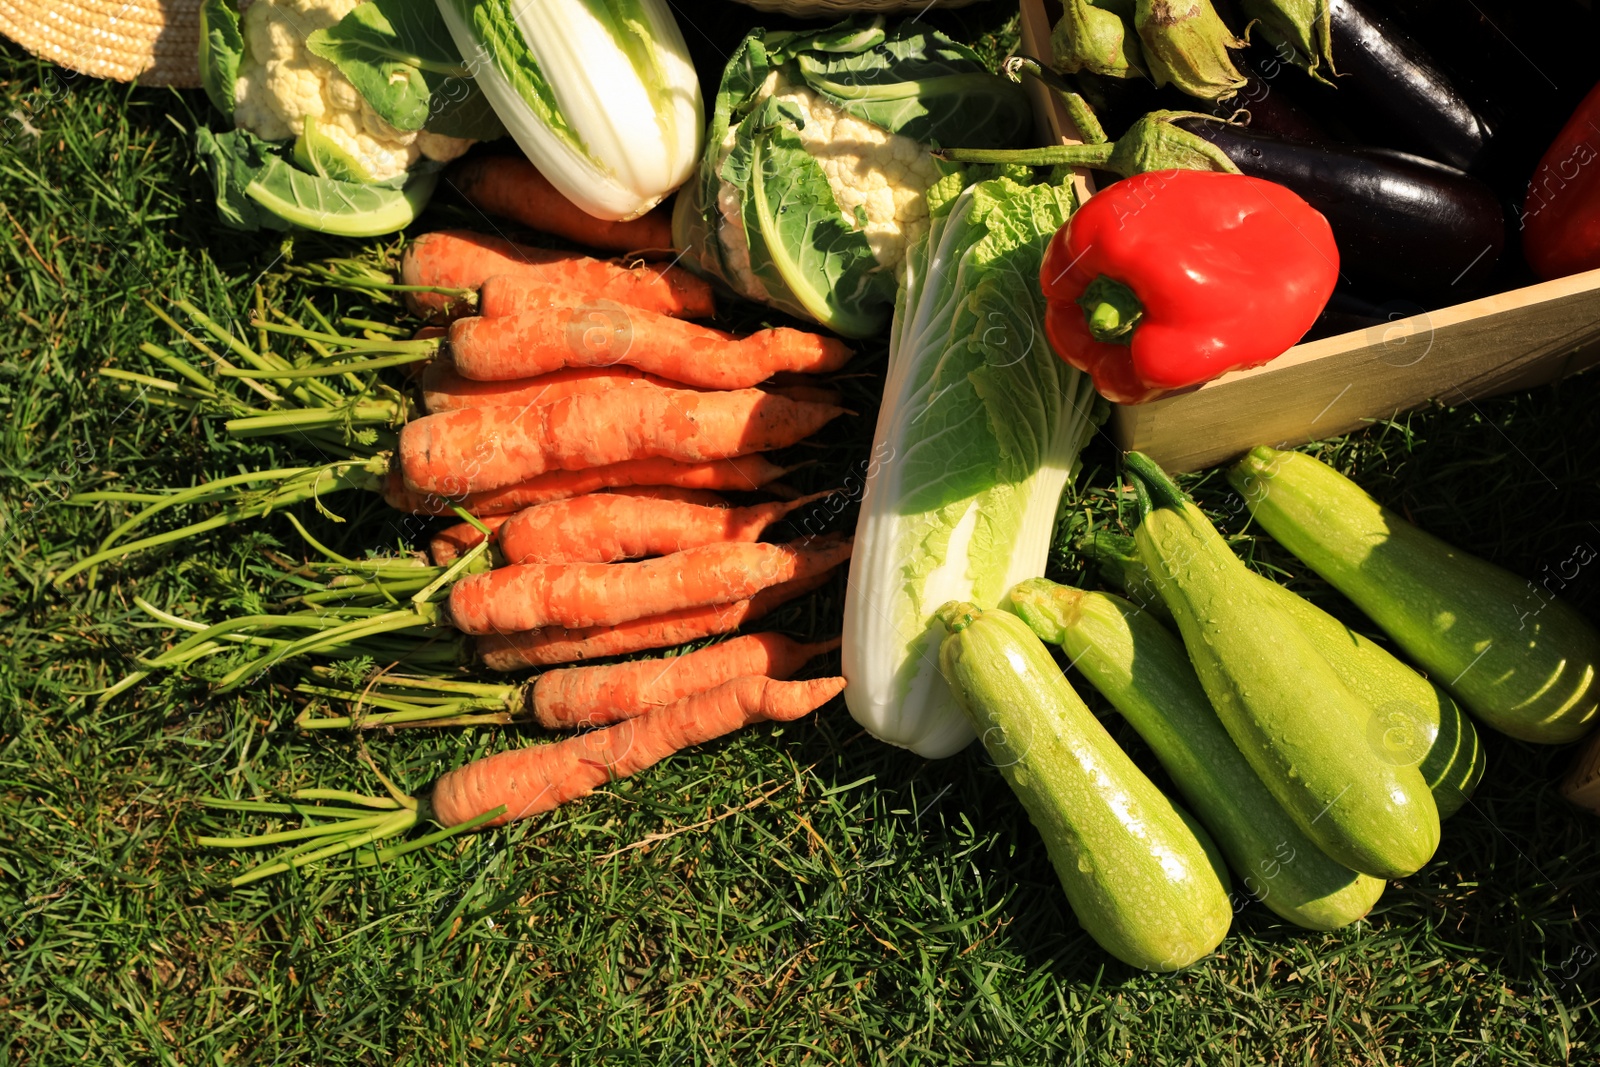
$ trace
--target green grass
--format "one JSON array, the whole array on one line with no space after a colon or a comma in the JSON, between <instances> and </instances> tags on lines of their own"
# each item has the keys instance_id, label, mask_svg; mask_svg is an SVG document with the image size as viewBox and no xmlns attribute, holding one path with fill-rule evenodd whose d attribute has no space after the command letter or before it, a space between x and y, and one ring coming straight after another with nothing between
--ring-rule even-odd
<instances>
[{"instance_id":1,"label":"green grass","mask_svg":"<svg viewBox=\"0 0 1600 1067\"><path fill-rule=\"evenodd\" d=\"M146 488L307 454L302 446L225 444L209 422L132 405L94 374L99 365L141 367L140 342L173 340L140 300L185 294L217 318L238 317L281 243L218 230L183 135L204 99L70 78L7 47L0 65L0 111L22 114L0 131L0 303L7 323L0 383L0 1063L222 1063L771 1062L1580 1064L1594 1059L1600 857L1594 818L1566 807L1552 787L1571 755L1487 736L1490 771L1472 806L1447 824L1436 861L1387 892L1368 921L1333 935L1303 933L1246 903L1218 954L1178 976L1138 974L1108 958L1075 924L1034 830L979 750L934 764L866 737L837 702L800 724L755 730L694 750L557 813L357 875L343 865L230 891L242 857L192 846L192 837L242 824L205 814L194 801L203 795L268 796L308 784L378 790L347 737L299 735L292 696L277 683L214 699L198 684L160 679L99 711L79 694L114 679L164 635L131 606L131 595L212 618L249 605L250 569L265 547L304 552L281 519L112 569L62 595L48 580L105 533L112 513L63 505L66 494L111 482ZM1551 388L1404 418L1316 448L1382 498L1454 543L1532 577L1600 539L1600 374ZM522 739L482 730L370 737L373 758L410 789L466 758ZM1215 474L1188 482L1249 557L1338 611L1326 589L1250 530ZM1067 504L1063 540L1089 524L1118 522L1113 450L1099 439ZM344 501L345 525L316 520L312 529L344 549L393 545L402 532L375 502ZM867 454L872 379L850 385L862 419L819 453L807 477L821 487ZM840 615L837 586L779 617L796 634L831 633ZM1600 615L1600 581L1587 567L1565 592L1581 608ZM1114 719L1111 729L1140 760L1145 752ZM331 249L301 241L297 259ZM1052 573L1075 576L1064 553Z\"/></svg>"}]
</instances>

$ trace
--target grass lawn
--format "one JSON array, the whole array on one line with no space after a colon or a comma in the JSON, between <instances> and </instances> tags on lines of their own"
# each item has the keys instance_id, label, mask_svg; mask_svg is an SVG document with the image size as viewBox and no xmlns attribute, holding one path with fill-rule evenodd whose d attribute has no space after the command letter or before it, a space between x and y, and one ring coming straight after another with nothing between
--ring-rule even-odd
<instances>
[{"instance_id":1,"label":"grass lawn","mask_svg":"<svg viewBox=\"0 0 1600 1067\"><path fill-rule=\"evenodd\" d=\"M559 812L357 874L344 862L230 891L244 857L192 845L193 836L252 824L200 810L198 796L268 797L310 784L380 791L347 735L304 736L283 678L218 698L200 682L157 679L100 709L82 695L123 675L133 657L170 639L131 599L210 619L259 607L262 552L306 552L281 517L202 538L55 590L50 579L104 536L118 510L65 505L68 494L104 485L153 488L310 456L303 442L236 444L214 420L151 408L95 374L102 365L149 371L140 343L177 344L144 301L186 296L221 322L240 319L260 278L285 302L305 295L281 268L346 246L220 230L185 134L206 116L202 94L121 87L70 76L7 45L0 63L0 543L0 1064L737 1063L1581 1064L1594 1062L1600 962L1600 823L1566 806L1553 787L1572 755L1487 735L1489 774L1424 871L1389 888L1369 919L1336 934L1307 934L1245 900L1216 955L1177 975L1139 974L1113 961L1077 927L1033 828L978 748L932 763L865 736L838 701L798 724L756 729L684 754ZM1380 497L1453 543L1535 579L1600 540L1600 373L1546 389L1407 417L1314 448ZM409 790L475 754L534 738L481 729L372 736L372 758ZM1337 599L1247 526L1221 477L1185 481L1254 562L1350 618ZM1099 439L1064 504L1063 545L1089 525L1118 523L1114 449ZM376 499L337 501L343 524L303 509L314 532L347 553L393 546L404 533ZM805 485L830 486L868 455L874 379L850 383L857 428L810 452ZM836 632L842 581L778 615L777 624L803 636ZM1581 609L1600 617L1600 580L1590 566L1564 592ZM1118 719L1110 728L1140 761L1148 755ZM468 221L444 196L431 224ZM1064 550L1052 576L1079 577Z\"/></svg>"}]
</instances>

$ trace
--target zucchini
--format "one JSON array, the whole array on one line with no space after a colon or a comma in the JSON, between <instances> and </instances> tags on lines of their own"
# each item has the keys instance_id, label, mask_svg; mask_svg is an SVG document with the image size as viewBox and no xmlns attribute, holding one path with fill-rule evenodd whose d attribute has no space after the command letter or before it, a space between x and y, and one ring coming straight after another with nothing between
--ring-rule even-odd
<instances>
[{"instance_id":1,"label":"zucchini","mask_svg":"<svg viewBox=\"0 0 1600 1067\"><path fill-rule=\"evenodd\" d=\"M1257 586L1293 618L1346 685L1380 711L1367 739L1391 757L1417 763L1443 819L1457 811L1471 795L1484 773L1484 756L1475 728L1450 696L1373 642L1305 599L1255 571L1249 571ZM1094 559L1107 580L1147 595L1153 587L1132 539L1103 530L1079 543L1079 549Z\"/></svg>"},{"instance_id":2,"label":"zucchini","mask_svg":"<svg viewBox=\"0 0 1600 1067\"><path fill-rule=\"evenodd\" d=\"M1594 725L1600 704L1600 633L1572 607L1518 576L1451 547L1378 504L1356 484L1311 456L1258 446L1227 472L1230 483L1242 493L1253 517L1276 540L1356 604L1415 662L1439 681L1481 722L1510 736L1530 742L1557 744L1579 739Z\"/></svg>"},{"instance_id":3,"label":"zucchini","mask_svg":"<svg viewBox=\"0 0 1600 1067\"><path fill-rule=\"evenodd\" d=\"M1182 646L1147 610L1112 594L1083 591L1032 578L1009 591L1010 606L1042 640L1062 646L1075 668L1112 703L1146 742L1242 880L1244 887L1276 914L1302 927L1318 930L1340 929L1366 915L1384 890L1384 880L1357 873L1327 857L1297 826L1252 770L1212 709Z\"/></svg>"},{"instance_id":4,"label":"zucchini","mask_svg":"<svg viewBox=\"0 0 1600 1067\"><path fill-rule=\"evenodd\" d=\"M939 665L959 704L1041 835L1073 910L1086 931L1106 950L1129 965L1164 972L1185 967L1212 952L1227 933L1232 917L1226 870L1204 830L1143 775L1074 692L1044 646L1021 620L1003 611L984 612L970 604L951 601L936 613L949 633L940 646Z\"/></svg>"},{"instance_id":5,"label":"zucchini","mask_svg":"<svg viewBox=\"0 0 1600 1067\"><path fill-rule=\"evenodd\" d=\"M1132 451L1125 461L1133 479L1141 517L1134 541L1175 621L1207 695L1240 751L1300 828L1332 858L1353 869L1377 877L1404 877L1421 868L1433 855L1439 840L1438 811L1417 767L1379 759L1365 741L1374 710L1346 686L1297 625L1253 583L1248 571L1205 518L1148 456Z\"/></svg>"}]
</instances>

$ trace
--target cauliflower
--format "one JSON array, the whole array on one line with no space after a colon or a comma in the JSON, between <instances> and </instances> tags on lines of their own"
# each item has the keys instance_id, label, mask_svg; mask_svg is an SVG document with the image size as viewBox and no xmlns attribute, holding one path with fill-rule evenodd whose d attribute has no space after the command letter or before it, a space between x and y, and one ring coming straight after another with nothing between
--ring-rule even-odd
<instances>
[{"instance_id":1,"label":"cauliflower","mask_svg":"<svg viewBox=\"0 0 1600 1067\"><path fill-rule=\"evenodd\" d=\"M864 235L876 261L886 269L897 271L909 246L928 229L928 212L925 194L943 175L926 148L914 140L855 117L806 86L788 83L776 70L765 80L756 99L771 97L804 115L805 125L796 131L806 150L825 175L843 216ZM741 217L743 190L724 180L718 189L719 239L734 287L749 299L766 300L766 289L750 270L749 247ZM738 127L731 127L719 148L718 168L737 143Z\"/></svg>"},{"instance_id":2,"label":"cauliflower","mask_svg":"<svg viewBox=\"0 0 1600 1067\"><path fill-rule=\"evenodd\" d=\"M244 53L239 66L235 94L234 125L272 142L303 134L307 117L315 120L317 131L358 162L374 182L400 176L421 158L447 162L463 154L472 142L425 132L401 131L379 116L335 65L313 54L304 46L307 35L334 25L359 4L360 0L253 0L242 14Z\"/></svg>"}]
</instances>

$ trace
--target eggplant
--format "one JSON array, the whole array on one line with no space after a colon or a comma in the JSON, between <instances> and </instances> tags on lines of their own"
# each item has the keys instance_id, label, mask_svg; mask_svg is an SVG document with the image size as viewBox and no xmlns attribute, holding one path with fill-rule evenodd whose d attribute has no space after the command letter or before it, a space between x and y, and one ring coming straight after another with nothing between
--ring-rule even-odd
<instances>
[{"instance_id":1,"label":"eggplant","mask_svg":"<svg viewBox=\"0 0 1600 1067\"><path fill-rule=\"evenodd\" d=\"M1437 63L1397 24L1371 10L1360 0L1330 0L1333 60L1338 73L1336 88L1317 86L1306 77L1307 90L1361 135L1357 139L1416 154L1465 171L1479 165L1495 133L1489 121L1475 109Z\"/></svg>"},{"instance_id":2,"label":"eggplant","mask_svg":"<svg viewBox=\"0 0 1600 1067\"><path fill-rule=\"evenodd\" d=\"M1173 124L1216 145L1244 174L1281 183L1297 193L1328 218L1341 254L1341 280L1357 290L1439 306L1470 297L1493 273L1507 238L1503 205L1488 186L1462 171L1413 155L1386 149L1300 142L1198 118L1175 118Z\"/></svg>"},{"instance_id":3,"label":"eggplant","mask_svg":"<svg viewBox=\"0 0 1600 1067\"><path fill-rule=\"evenodd\" d=\"M1396 20L1419 41L1497 133L1487 159L1473 167L1505 196L1520 196L1537 160L1600 75L1600 22L1592 11L1568 0L1542 0L1534 5L1522 0L1387 0Z\"/></svg>"},{"instance_id":4,"label":"eggplant","mask_svg":"<svg viewBox=\"0 0 1600 1067\"><path fill-rule=\"evenodd\" d=\"M1327 132L1319 122L1291 99L1279 77L1284 64L1270 55L1265 61L1252 61L1243 55L1235 57L1235 64L1247 79L1246 85L1234 96L1220 102L1211 109L1212 113L1224 118L1241 109L1249 114L1247 125L1250 129L1294 140L1317 142L1329 140Z\"/></svg>"}]
</instances>

